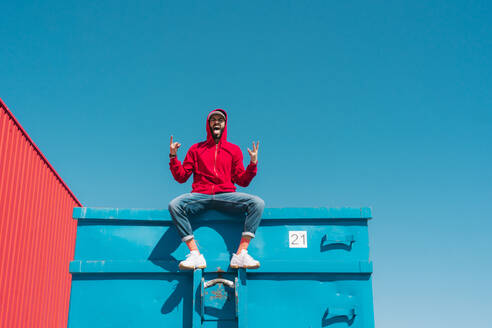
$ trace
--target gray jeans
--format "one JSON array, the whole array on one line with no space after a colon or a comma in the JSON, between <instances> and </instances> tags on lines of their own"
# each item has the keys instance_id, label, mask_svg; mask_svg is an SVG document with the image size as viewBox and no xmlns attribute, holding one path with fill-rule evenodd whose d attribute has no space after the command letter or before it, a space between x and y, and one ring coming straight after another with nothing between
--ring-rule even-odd
<instances>
[{"instance_id":1,"label":"gray jeans","mask_svg":"<svg viewBox=\"0 0 492 328\"><path fill-rule=\"evenodd\" d=\"M193 238L193 234L189 219L189 215L195 215L207 209L213 209L221 211L232 211L241 212L246 214L244 229L242 235L246 235L253 238L260 223L265 204L263 200L256 196L239 192L231 192L229 193L221 193L212 195L197 193L189 193L179 196L171 201L168 208L174 222L183 241L189 240Z\"/></svg>"}]
</instances>

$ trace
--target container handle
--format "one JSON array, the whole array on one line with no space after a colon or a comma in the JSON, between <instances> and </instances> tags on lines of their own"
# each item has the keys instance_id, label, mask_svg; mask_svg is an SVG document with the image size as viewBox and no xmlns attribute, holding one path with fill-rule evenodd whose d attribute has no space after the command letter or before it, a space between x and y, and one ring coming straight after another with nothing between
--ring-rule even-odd
<instances>
[{"instance_id":1,"label":"container handle","mask_svg":"<svg viewBox=\"0 0 492 328\"><path fill-rule=\"evenodd\" d=\"M214 279L204 282L204 288L212 287L218 283L222 283L233 289L235 288L235 286L234 282L223 278L218 278Z\"/></svg>"},{"instance_id":2,"label":"container handle","mask_svg":"<svg viewBox=\"0 0 492 328\"><path fill-rule=\"evenodd\" d=\"M347 308L333 307L329 307L326 311L323 317L323 321L329 320L334 318L337 317L343 316L347 317L348 321L352 321L355 317L356 316L356 312L355 308Z\"/></svg>"},{"instance_id":3,"label":"container handle","mask_svg":"<svg viewBox=\"0 0 492 328\"><path fill-rule=\"evenodd\" d=\"M326 233L322 238L321 242L321 246L325 246L337 244L342 244L348 246L346 247L350 247L353 242L355 242L355 240L354 235L346 235L342 237L338 237L334 236L335 237L329 237Z\"/></svg>"},{"instance_id":4,"label":"container handle","mask_svg":"<svg viewBox=\"0 0 492 328\"><path fill-rule=\"evenodd\" d=\"M204 319L204 309L205 311L204 304L204 299L205 289L209 287L211 287L217 284L218 283L222 283L226 285L231 288L235 289L236 307L236 314L237 312L237 291L236 284L233 282L229 280L222 278L218 278L207 281L203 278L201 280L201 291L200 296L201 316L202 322Z\"/></svg>"}]
</instances>

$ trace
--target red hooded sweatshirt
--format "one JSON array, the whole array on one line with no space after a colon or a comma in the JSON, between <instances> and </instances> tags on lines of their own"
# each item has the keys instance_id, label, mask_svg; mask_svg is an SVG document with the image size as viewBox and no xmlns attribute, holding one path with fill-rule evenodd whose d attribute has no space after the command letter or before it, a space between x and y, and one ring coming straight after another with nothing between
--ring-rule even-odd
<instances>
[{"instance_id":1,"label":"red hooded sweatshirt","mask_svg":"<svg viewBox=\"0 0 492 328\"><path fill-rule=\"evenodd\" d=\"M243 187L248 186L255 175L257 171L257 165L250 162L245 171L242 152L238 146L227 141L227 113L221 109L215 109L222 111L226 118L225 126L218 144L215 144L209 124L210 115L214 110L209 113L206 120L206 124L207 140L193 145L188 151L184 160L183 164L175 157L170 159L170 169L175 180L181 183L185 183L193 172L194 175L192 187L192 192L207 194L213 194L225 192L233 192L236 190L235 183Z\"/></svg>"}]
</instances>

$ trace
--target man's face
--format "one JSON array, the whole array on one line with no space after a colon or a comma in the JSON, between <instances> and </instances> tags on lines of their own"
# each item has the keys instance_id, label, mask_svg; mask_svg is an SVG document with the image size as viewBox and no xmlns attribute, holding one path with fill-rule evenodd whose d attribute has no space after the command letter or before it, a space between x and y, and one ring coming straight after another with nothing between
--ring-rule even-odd
<instances>
[{"instance_id":1,"label":"man's face","mask_svg":"<svg viewBox=\"0 0 492 328\"><path fill-rule=\"evenodd\" d=\"M220 138L222 134L225 127L225 121L224 117L218 114L215 114L210 117L209 121L209 125L212 132L213 137L216 139Z\"/></svg>"}]
</instances>

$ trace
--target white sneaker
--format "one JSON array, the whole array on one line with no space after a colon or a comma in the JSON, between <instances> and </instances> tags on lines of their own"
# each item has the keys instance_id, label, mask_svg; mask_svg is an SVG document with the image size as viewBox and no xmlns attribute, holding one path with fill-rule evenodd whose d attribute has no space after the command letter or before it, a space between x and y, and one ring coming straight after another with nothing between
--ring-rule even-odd
<instances>
[{"instance_id":1,"label":"white sneaker","mask_svg":"<svg viewBox=\"0 0 492 328\"><path fill-rule=\"evenodd\" d=\"M190 253L186 255L186 259L180 262L178 267L182 270L202 269L206 268L206 262L204 256L197 251L191 251Z\"/></svg>"},{"instance_id":2,"label":"white sneaker","mask_svg":"<svg viewBox=\"0 0 492 328\"><path fill-rule=\"evenodd\" d=\"M247 250L242 250L240 254L239 255L234 253L233 254L230 263L230 267L235 269L238 268L242 268L255 269L260 267L260 262L254 259L248 254Z\"/></svg>"}]
</instances>

